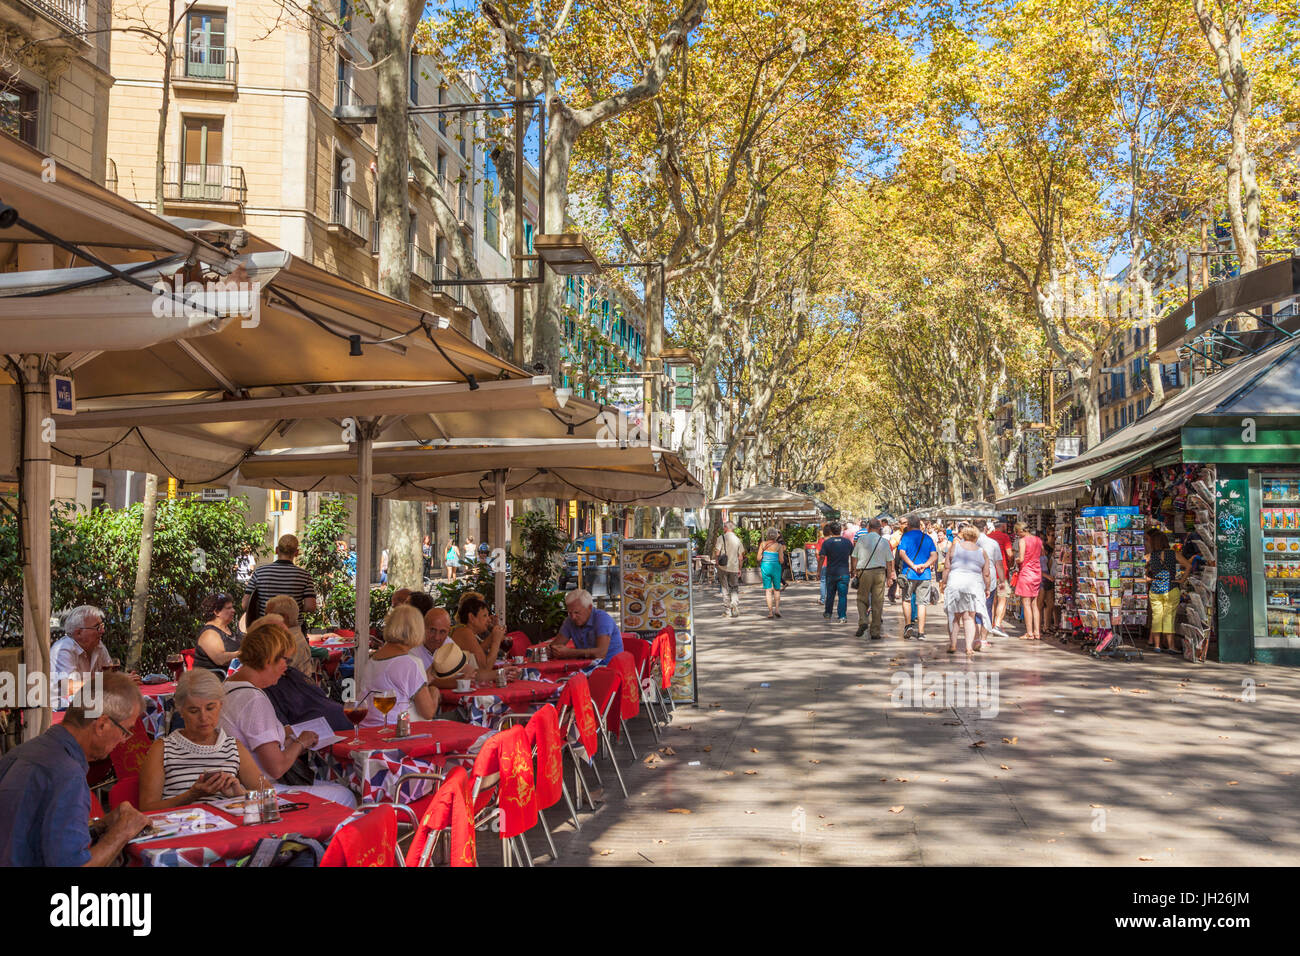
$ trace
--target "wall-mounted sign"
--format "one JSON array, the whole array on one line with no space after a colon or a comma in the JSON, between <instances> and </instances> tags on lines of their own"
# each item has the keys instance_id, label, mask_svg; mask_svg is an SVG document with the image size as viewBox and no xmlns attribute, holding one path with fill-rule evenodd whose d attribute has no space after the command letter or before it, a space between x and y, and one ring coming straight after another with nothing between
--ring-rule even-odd
<instances>
[{"instance_id":1,"label":"wall-mounted sign","mask_svg":"<svg viewBox=\"0 0 1300 956\"><path fill-rule=\"evenodd\" d=\"M75 391L72 376L55 374L50 376L50 390L51 410L52 414L70 415L75 414Z\"/></svg>"}]
</instances>

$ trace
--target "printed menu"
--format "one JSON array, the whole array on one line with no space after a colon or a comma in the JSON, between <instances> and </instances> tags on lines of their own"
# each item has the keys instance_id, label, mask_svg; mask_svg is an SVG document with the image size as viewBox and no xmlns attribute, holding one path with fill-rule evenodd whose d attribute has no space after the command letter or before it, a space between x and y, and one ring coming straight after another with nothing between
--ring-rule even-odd
<instances>
[{"instance_id":1,"label":"printed menu","mask_svg":"<svg viewBox=\"0 0 1300 956\"><path fill-rule=\"evenodd\" d=\"M691 542L687 539L627 539L621 543L621 628L651 642L663 627L670 626L674 629L677 651L675 672L670 688L672 699L678 702L694 702L697 698L694 649L691 562Z\"/></svg>"}]
</instances>

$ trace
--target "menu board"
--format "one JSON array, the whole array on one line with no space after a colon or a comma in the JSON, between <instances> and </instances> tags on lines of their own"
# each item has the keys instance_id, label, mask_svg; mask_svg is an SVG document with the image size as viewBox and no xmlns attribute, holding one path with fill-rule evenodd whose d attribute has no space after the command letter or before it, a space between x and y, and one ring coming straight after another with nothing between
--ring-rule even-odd
<instances>
[{"instance_id":1,"label":"menu board","mask_svg":"<svg viewBox=\"0 0 1300 956\"><path fill-rule=\"evenodd\" d=\"M691 541L684 539L625 539L621 544L621 628L651 642L664 626L672 625L676 640L676 669L670 688L672 699L678 702L696 702L698 694L695 666L691 566Z\"/></svg>"}]
</instances>

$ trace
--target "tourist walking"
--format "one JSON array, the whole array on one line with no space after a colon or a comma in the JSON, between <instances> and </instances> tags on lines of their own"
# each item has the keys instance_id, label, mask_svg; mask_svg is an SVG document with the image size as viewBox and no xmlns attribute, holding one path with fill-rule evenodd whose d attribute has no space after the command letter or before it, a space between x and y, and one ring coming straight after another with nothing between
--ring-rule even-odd
<instances>
[{"instance_id":1,"label":"tourist walking","mask_svg":"<svg viewBox=\"0 0 1300 956\"><path fill-rule=\"evenodd\" d=\"M986 597L993 590L994 576L987 555L978 542L979 534L975 527L963 524L950 548L944 579L944 603L949 625L949 654L956 654L958 629L964 630L967 659L971 658L976 650L978 629L991 630L992 624L987 615Z\"/></svg>"},{"instance_id":2,"label":"tourist walking","mask_svg":"<svg viewBox=\"0 0 1300 956\"><path fill-rule=\"evenodd\" d=\"M780 618L780 596L783 585L782 577L786 548L779 538L779 532L774 528L769 528L765 534L765 540L759 545L760 570L763 588L768 610L767 618Z\"/></svg>"},{"instance_id":3,"label":"tourist walking","mask_svg":"<svg viewBox=\"0 0 1300 956\"><path fill-rule=\"evenodd\" d=\"M1000 545L984 531L980 530L977 540L986 556L993 575L993 586L986 596L986 607L992 627L1001 627L995 612L995 605L998 600L999 591L1007 587L1007 570ZM982 635L983 645L988 648L992 646L986 635Z\"/></svg>"},{"instance_id":4,"label":"tourist walking","mask_svg":"<svg viewBox=\"0 0 1300 956\"><path fill-rule=\"evenodd\" d=\"M1025 525L1018 523L1014 526L1017 537L1016 553L1019 564L1014 592L1021 598L1026 632L1022 639L1041 640L1039 612L1037 599L1041 586L1042 575L1041 560L1043 549L1042 541L1030 532Z\"/></svg>"},{"instance_id":5,"label":"tourist walking","mask_svg":"<svg viewBox=\"0 0 1300 956\"><path fill-rule=\"evenodd\" d=\"M822 555L822 547L826 539L831 536L832 523L828 522L821 526L821 535L816 543L817 564L819 579L819 586L820 602L824 605L826 601L826 586L825 559Z\"/></svg>"},{"instance_id":6,"label":"tourist walking","mask_svg":"<svg viewBox=\"0 0 1300 956\"><path fill-rule=\"evenodd\" d=\"M880 640L882 636L882 619L886 578L893 584L894 573L888 541L883 535L881 524L877 519L870 519L867 525L867 533L858 536L850 557L850 574L856 576L858 583L857 595L858 625L855 637L861 637L869 628L871 640Z\"/></svg>"},{"instance_id":7,"label":"tourist walking","mask_svg":"<svg viewBox=\"0 0 1300 956\"><path fill-rule=\"evenodd\" d=\"M734 523L729 521L723 524L723 533L716 543L714 556L719 568L720 593L724 603L724 614L734 618L739 615L739 580L742 563L745 554L743 543L735 531Z\"/></svg>"},{"instance_id":8,"label":"tourist walking","mask_svg":"<svg viewBox=\"0 0 1300 956\"><path fill-rule=\"evenodd\" d=\"M455 581L458 569L460 565L460 552L454 540L449 538L445 554L446 578L447 581Z\"/></svg>"},{"instance_id":9,"label":"tourist walking","mask_svg":"<svg viewBox=\"0 0 1300 956\"><path fill-rule=\"evenodd\" d=\"M898 546L899 558L904 566L903 575L906 587L903 598L910 600L911 615L904 631L904 640L913 637L924 641L925 631L926 606L939 602L939 596L932 579L932 570L937 560L937 552L932 538L919 527L910 527L909 519L903 518L902 525L905 529Z\"/></svg>"},{"instance_id":10,"label":"tourist walking","mask_svg":"<svg viewBox=\"0 0 1300 956\"><path fill-rule=\"evenodd\" d=\"M905 579L901 578L902 564L902 558L898 552L898 548L906 523L903 519L898 526L885 535L889 541L895 569L895 574L889 585L888 596L891 604L896 604L898 600L897 593L897 588L901 586L905 587Z\"/></svg>"},{"instance_id":11,"label":"tourist walking","mask_svg":"<svg viewBox=\"0 0 1300 956\"><path fill-rule=\"evenodd\" d=\"M850 572L850 559L854 546L842 536L839 524L832 521L830 525L830 532L823 542L819 553L825 562L825 586L824 619L830 620L838 597L838 623L842 624L847 623L847 595Z\"/></svg>"}]
</instances>

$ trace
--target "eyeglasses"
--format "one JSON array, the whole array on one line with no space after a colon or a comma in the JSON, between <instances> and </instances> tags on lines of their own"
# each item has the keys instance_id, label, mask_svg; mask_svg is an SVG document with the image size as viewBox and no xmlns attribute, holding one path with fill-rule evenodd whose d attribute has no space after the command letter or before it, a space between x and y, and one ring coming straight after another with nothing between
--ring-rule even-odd
<instances>
[{"instance_id":1,"label":"eyeglasses","mask_svg":"<svg viewBox=\"0 0 1300 956\"><path fill-rule=\"evenodd\" d=\"M122 734L124 738L132 736L130 731L114 718L109 715L105 714L108 718L119 730Z\"/></svg>"},{"instance_id":2,"label":"eyeglasses","mask_svg":"<svg viewBox=\"0 0 1300 956\"><path fill-rule=\"evenodd\" d=\"M80 631L89 631L96 632L105 630L105 624L101 621L94 626L84 626L78 629Z\"/></svg>"}]
</instances>

